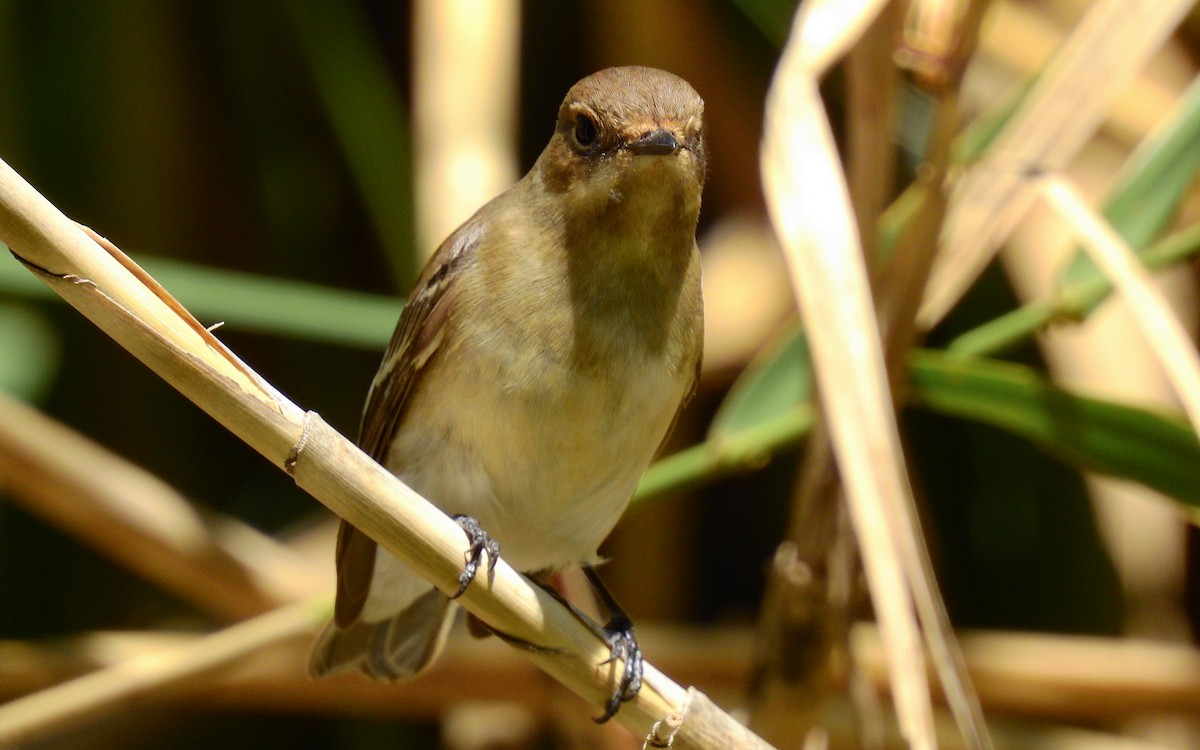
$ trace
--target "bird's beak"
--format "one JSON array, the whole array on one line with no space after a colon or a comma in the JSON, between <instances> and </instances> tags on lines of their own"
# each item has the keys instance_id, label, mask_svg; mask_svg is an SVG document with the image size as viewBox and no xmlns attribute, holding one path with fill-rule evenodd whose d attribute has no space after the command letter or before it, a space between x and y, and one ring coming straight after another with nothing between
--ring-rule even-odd
<instances>
[{"instance_id":1,"label":"bird's beak","mask_svg":"<svg viewBox=\"0 0 1200 750\"><path fill-rule=\"evenodd\" d=\"M669 155L679 150L681 145L673 133L663 128L659 128L643 134L637 139L628 143L625 148L636 155Z\"/></svg>"}]
</instances>

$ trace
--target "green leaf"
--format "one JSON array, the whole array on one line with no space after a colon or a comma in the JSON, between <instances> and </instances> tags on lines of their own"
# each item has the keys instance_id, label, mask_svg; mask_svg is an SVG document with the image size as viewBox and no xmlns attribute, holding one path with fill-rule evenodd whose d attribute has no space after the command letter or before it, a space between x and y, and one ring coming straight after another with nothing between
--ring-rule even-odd
<instances>
[{"instance_id":1,"label":"green leaf","mask_svg":"<svg viewBox=\"0 0 1200 750\"><path fill-rule=\"evenodd\" d=\"M1032 368L1005 362L957 356L929 350L918 350L910 356L910 405L995 426L1024 438L1068 465L1135 481L1200 509L1200 442L1183 418L1076 394L1057 386ZM755 443L756 449L765 454L798 440L813 424L812 381L803 337L798 328L790 331L740 378L715 418L709 443L689 450L713 452L723 443L741 444L748 432L756 431L769 440ZM689 461L692 469L712 469L716 459L698 452L678 461Z\"/></svg>"},{"instance_id":2,"label":"green leaf","mask_svg":"<svg viewBox=\"0 0 1200 750\"><path fill-rule=\"evenodd\" d=\"M225 270L219 270L158 258L138 258L138 262L206 325L221 322L241 330L377 350L385 347L402 307L400 300L309 283Z\"/></svg>"},{"instance_id":3,"label":"green leaf","mask_svg":"<svg viewBox=\"0 0 1200 750\"><path fill-rule=\"evenodd\" d=\"M953 145L953 161L957 163L970 163L980 159L1012 118L1040 77L1040 71L1013 86L968 125L956 139Z\"/></svg>"},{"instance_id":4,"label":"green leaf","mask_svg":"<svg viewBox=\"0 0 1200 750\"><path fill-rule=\"evenodd\" d=\"M926 350L911 355L911 402L943 414L986 423L1013 432L1070 465L1136 481L1194 507L1200 507L1200 442L1183 418L1070 393L1028 367L1009 363L962 357Z\"/></svg>"},{"instance_id":5,"label":"green leaf","mask_svg":"<svg viewBox=\"0 0 1200 750\"><path fill-rule=\"evenodd\" d=\"M371 350L382 350L386 345L402 307L402 300L302 282L212 268L139 254L135 259L205 325L221 322L233 329L289 337L307 341L337 344ZM0 291L37 299L60 299L17 261L0 258Z\"/></svg>"},{"instance_id":6,"label":"green leaf","mask_svg":"<svg viewBox=\"0 0 1200 750\"><path fill-rule=\"evenodd\" d=\"M710 428L710 437L721 438L761 424L810 399L813 386L808 347L801 327L798 323L783 332L772 345L766 347L737 380L716 414Z\"/></svg>"},{"instance_id":7,"label":"green leaf","mask_svg":"<svg viewBox=\"0 0 1200 750\"><path fill-rule=\"evenodd\" d=\"M641 503L671 492L679 491L711 481L721 477L758 468L766 463L774 453L797 444L812 428L816 415L816 408L807 402L794 405L734 432L715 435L705 442L680 451L655 462L642 477L634 497L634 502Z\"/></svg>"}]
</instances>

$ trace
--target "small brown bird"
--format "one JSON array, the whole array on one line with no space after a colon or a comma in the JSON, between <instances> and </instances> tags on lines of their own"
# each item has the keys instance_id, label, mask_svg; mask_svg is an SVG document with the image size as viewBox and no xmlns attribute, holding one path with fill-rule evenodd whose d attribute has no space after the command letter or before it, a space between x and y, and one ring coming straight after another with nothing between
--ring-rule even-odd
<instances>
[{"instance_id":1,"label":"small brown bird","mask_svg":"<svg viewBox=\"0 0 1200 750\"><path fill-rule=\"evenodd\" d=\"M459 594L470 584L485 549L494 562L497 542L509 564L543 581L555 571L582 565L612 617L605 629L614 653L627 661L620 687L604 709L607 719L640 688L641 658L630 622L596 577L597 549L618 520L642 475L695 386L703 346L700 265L695 236L705 171L701 99L687 82L669 73L640 66L603 69L572 86L561 105L554 135L528 175L490 202L447 238L426 266L402 315L367 399L358 444L420 494L458 519L472 540L472 557L464 569ZM354 527L342 522L337 545L338 584L335 616L314 647L310 668L316 676L356 668L379 680L413 677L436 658L452 621L452 601Z\"/></svg>"}]
</instances>

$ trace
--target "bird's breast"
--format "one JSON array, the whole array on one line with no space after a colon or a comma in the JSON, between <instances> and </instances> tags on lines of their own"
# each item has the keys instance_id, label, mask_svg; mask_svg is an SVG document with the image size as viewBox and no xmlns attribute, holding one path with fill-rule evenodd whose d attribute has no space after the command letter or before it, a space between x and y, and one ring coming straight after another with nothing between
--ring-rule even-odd
<instances>
[{"instance_id":1,"label":"bird's breast","mask_svg":"<svg viewBox=\"0 0 1200 750\"><path fill-rule=\"evenodd\" d=\"M661 353L632 356L606 372L579 368L572 359L570 346L536 345L526 336L513 341L503 332L458 343L462 350L453 359L470 366L435 365L427 377L444 380L435 392L461 394L461 398L435 400L418 391L393 445L392 456L401 476L446 512L474 515L501 544L505 559L522 570L554 569L594 561L596 550L623 512L643 471L652 458L690 384L690 377Z\"/></svg>"}]
</instances>

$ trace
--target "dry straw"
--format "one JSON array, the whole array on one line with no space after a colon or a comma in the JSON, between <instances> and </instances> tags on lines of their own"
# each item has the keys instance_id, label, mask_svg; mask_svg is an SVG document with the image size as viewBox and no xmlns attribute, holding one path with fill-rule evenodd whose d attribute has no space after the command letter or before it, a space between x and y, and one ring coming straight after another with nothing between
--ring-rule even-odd
<instances>
[{"instance_id":1,"label":"dry straw","mask_svg":"<svg viewBox=\"0 0 1200 750\"><path fill-rule=\"evenodd\" d=\"M929 329L942 318L980 274L1035 200L1037 175L1059 171L1073 159L1104 118L1112 102L1168 36L1193 4L1184 0L1099 0L1090 9L1058 52L983 159L971 168L958 184L918 323Z\"/></svg>"},{"instance_id":2,"label":"dry straw","mask_svg":"<svg viewBox=\"0 0 1200 750\"><path fill-rule=\"evenodd\" d=\"M901 538L909 522L899 516L913 505L898 434L877 322L855 218L832 135L818 89L818 77L850 47L883 6L882 2L809 2L800 9L768 96L761 162L770 213L786 257L801 314L805 323L825 414L882 635L901 733L913 748L937 747L921 629L914 607L913 568Z\"/></svg>"}]
</instances>

